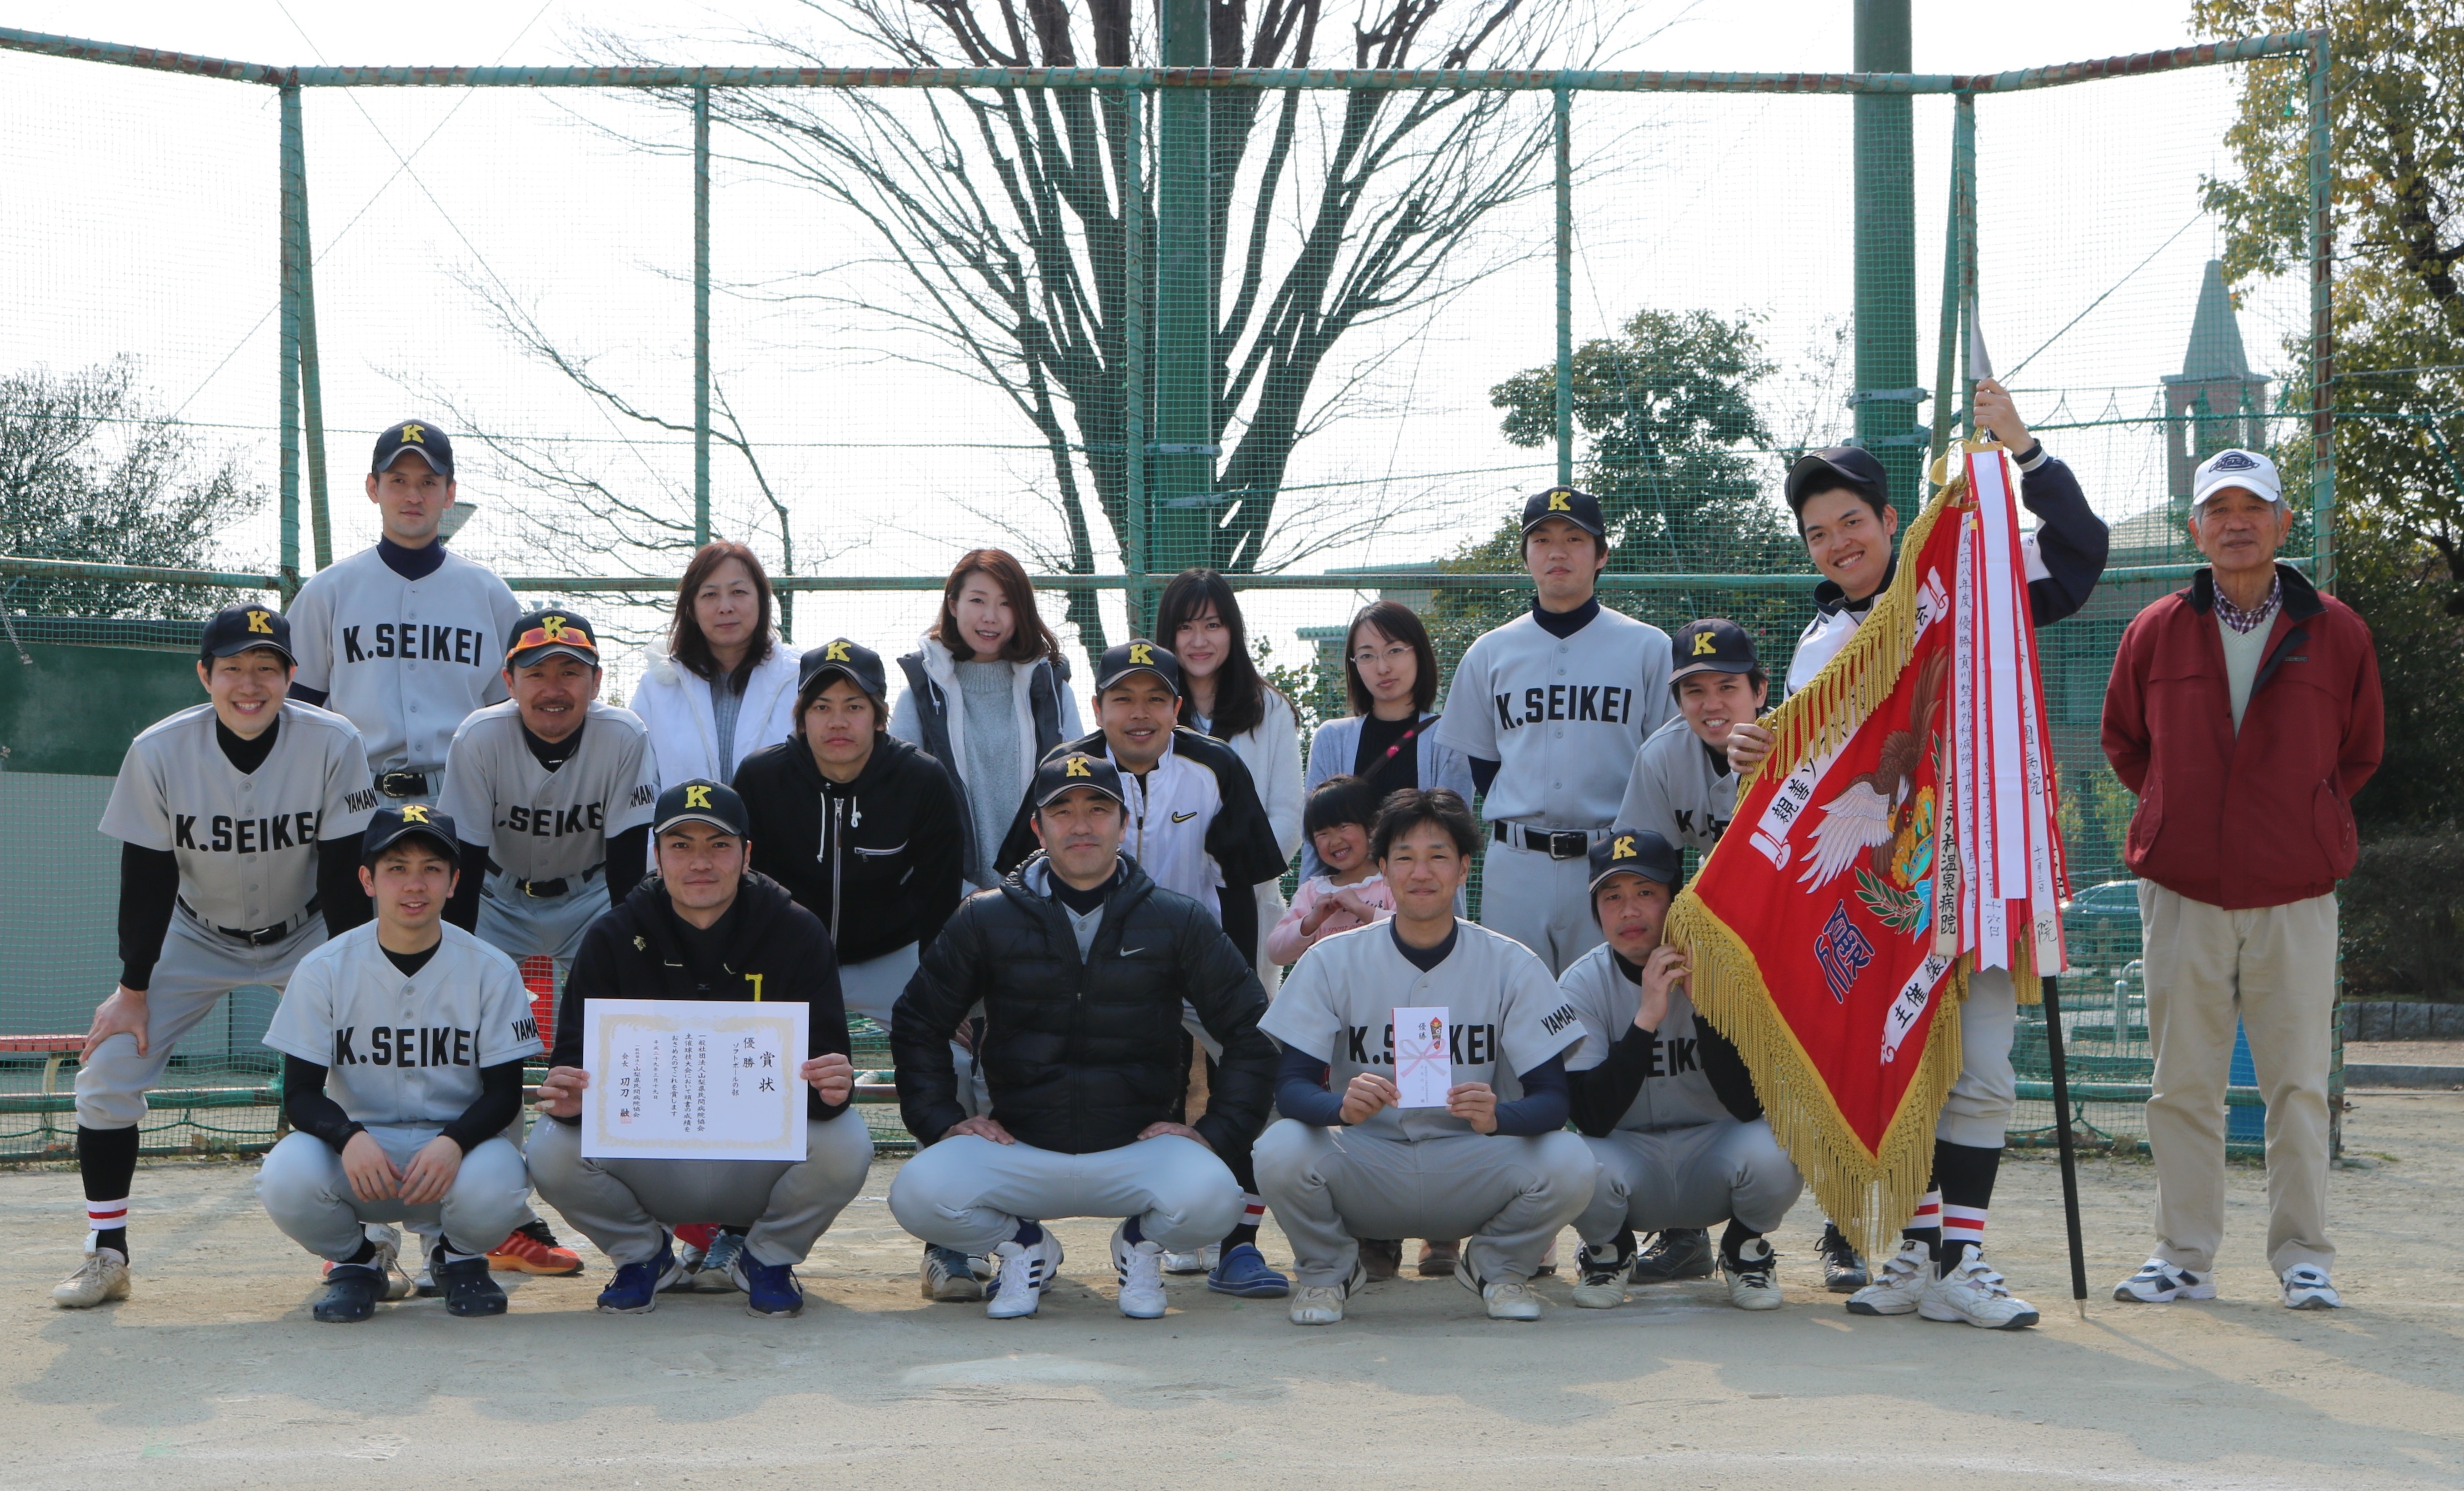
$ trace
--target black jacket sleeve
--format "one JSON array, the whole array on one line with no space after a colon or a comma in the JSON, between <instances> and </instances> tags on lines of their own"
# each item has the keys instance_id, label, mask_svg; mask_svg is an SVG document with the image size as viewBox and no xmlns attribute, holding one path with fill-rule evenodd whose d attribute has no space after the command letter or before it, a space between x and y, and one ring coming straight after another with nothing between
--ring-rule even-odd
<instances>
[{"instance_id":1,"label":"black jacket sleeve","mask_svg":"<svg viewBox=\"0 0 2464 1491\"><path fill-rule=\"evenodd\" d=\"M467 841L457 841L460 863L458 879L444 913L447 922L466 932L475 932L482 889L485 881L489 857L486 850Z\"/></svg>"},{"instance_id":2,"label":"black jacket sleeve","mask_svg":"<svg viewBox=\"0 0 2464 1491\"><path fill-rule=\"evenodd\" d=\"M1205 1029L1223 1048L1211 1077L1207 1110L1194 1126L1219 1155L1232 1155L1249 1148L1265 1126L1276 1079L1278 1057L1272 1041L1257 1027L1267 1007L1264 989L1246 955L1193 902L1177 939L1177 964L1184 994Z\"/></svg>"},{"instance_id":3,"label":"black jacket sleeve","mask_svg":"<svg viewBox=\"0 0 2464 1491\"><path fill-rule=\"evenodd\" d=\"M148 990L151 973L161 954L177 900L179 877L175 852L123 844L118 918L118 946L122 964L121 983L133 991Z\"/></svg>"},{"instance_id":4,"label":"black jacket sleeve","mask_svg":"<svg viewBox=\"0 0 2464 1491\"><path fill-rule=\"evenodd\" d=\"M1749 1070L1735 1046L1698 1013L1696 1024L1698 1060L1723 1106L1740 1122L1750 1122L1763 1116L1764 1110Z\"/></svg>"},{"instance_id":5,"label":"black jacket sleeve","mask_svg":"<svg viewBox=\"0 0 2464 1491\"><path fill-rule=\"evenodd\" d=\"M1277 1074L1276 1107L1282 1116L1317 1127L1342 1127L1341 1112L1342 1095L1329 1089L1331 1065L1295 1047L1283 1050Z\"/></svg>"},{"instance_id":6,"label":"black jacket sleeve","mask_svg":"<svg viewBox=\"0 0 2464 1491\"><path fill-rule=\"evenodd\" d=\"M458 1118L445 1126L440 1135L452 1140L465 1154L481 1143L499 1134L518 1116L521 1107L524 1061L517 1059L480 1069L482 1091Z\"/></svg>"},{"instance_id":7,"label":"black jacket sleeve","mask_svg":"<svg viewBox=\"0 0 2464 1491\"><path fill-rule=\"evenodd\" d=\"M1245 764L1228 746L1214 743L1206 761L1216 774L1222 803L1207 826L1205 848L1223 873L1228 888L1249 888L1281 877L1287 865L1274 836L1272 825ZM1255 949L1254 910L1251 916L1251 934L1244 945Z\"/></svg>"},{"instance_id":8,"label":"black jacket sleeve","mask_svg":"<svg viewBox=\"0 0 2464 1491\"><path fill-rule=\"evenodd\" d=\"M965 826L961 817L959 791L953 775L936 760L926 790L921 793L911 844L920 841L908 891L914 901L919 946L930 946L957 909L966 889L964 878Z\"/></svg>"},{"instance_id":9,"label":"black jacket sleeve","mask_svg":"<svg viewBox=\"0 0 2464 1491\"><path fill-rule=\"evenodd\" d=\"M1253 888L1228 884L1219 889L1221 930L1243 955L1243 961L1254 969L1260 943L1257 902Z\"/></svg>"},{"instance_id":10,"label":"black jacket sleeve","mask_svg":"<svg viewBox=\"0 0 2464 1491\"><path fill-rule=\"evenodd\" d=\"M2050 576L2029 582L2033 622L2039 628L2076 613L2089 600L2107 561L2110 535L2108 527L2090 508L2074 473L2062 461L2049 457L2021 479L2021 500L2039 520L2036 545Z\"/></svg>"},{"instance_id":11,"label":"black jacket sleeve","mask_svg":"<svg viewBox=\"0 0 2464 1491\"><path fill-rule=\"evenodd\" d=\"M292 1128L322 1141L340 1154L351 1136L363 1130L364 1126L349 1118L341 1106L324 1091L329 1068L285 1053L283 1074L283 1109Z\"/></svg>"},{"instance_id":12,"label":"black jacket sleeve","mask_svg":"<svg viewBox=\"0 0 2464 1491\"><path fill-rule=\"evenodd\" d=\"M646 822L622 832L607 841L605 875L611 908L624 902L647 872L650 826Z\"/></svg>"},{"instance_id":13,"label":"black jacket sleeve","mask_svg":"<svg viewBox=\"0 0 2464 1491\"><path fill-rule=\"evenodd\" d=\"M950 1040L975 1003L986 958L980 917L962 905L922 952L918 968L893 1008L890 1030L903 1123L921 1144L930 1145L968 1115L957 1100L957 1083Z\"/></svg>"},{"instance_id":14,"label":"black jacket sleeve","mask_svg":"<svg viewBox=\"0 0 2464 1491\"><path fill-rule=\"evenodd\" d=\"M363 854L363 833L319 841L317 876L320 908L330 939L373 919L372 900L361 885L359 874Z\"/></svg>"},{"instance_id":15,"label":"black jacket sleeve","mask_svg":"<svg viewBox=\"0 0 2464 1491\"><path fill-rule=\"evenodd\" d=\"M1573 1121L1579 1131L1593 1137L1604 1137L1613 1132L1640 1091L1657 1038L1655 1033L1629 1024L1610 1045L1605 1059L1595 1066L1567 1073ZM1707 1032L1708 1026L1698 1020L1698 1032Z\"/></svg>"}]
</instances>

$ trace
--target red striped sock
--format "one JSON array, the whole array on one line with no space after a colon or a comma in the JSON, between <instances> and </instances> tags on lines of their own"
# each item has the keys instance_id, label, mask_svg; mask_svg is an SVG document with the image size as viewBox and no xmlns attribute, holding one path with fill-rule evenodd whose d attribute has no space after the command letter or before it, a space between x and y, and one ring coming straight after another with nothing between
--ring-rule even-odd
<instances>
[{"instance_id":1,"label":"red striped sock","mask_svg":"<svg viewBox=\"0 0 2464 1491\"><path fill-rule=\"evenodd\" d=\"M1985 1237L1987 1208L1945 1205L1943 1209L1943 1242L1941 1255L1947 1270L1962 1260L1962 1247L1973 1245L1981 1255Z\"/></svg>"},{"instance_id":2,"label":"red striped sock","mask_svg":"<svg viewBox=\"0 0 2464 1491\"><path fill-rule=\"evenodd\" d=\"M1925 1243L1930 1255L1938 1257L1942 1250L1942 1201L1940 1190L1930 1190L1920 1199L1916 1211L1903 1230L1903 1238Z\"/></svg>"},{"instance_id":3,"label":"red striped sock","mask_svg":"<svg viewBox=\"0 0 2464 1491\"><path fill-rule=\"evenodd\" d=\"M114 1200L87 1200L86 1205L90 1230L99 1233L125 1228L130 1200L124 1197Z\"/></svg>"}]
</instances>

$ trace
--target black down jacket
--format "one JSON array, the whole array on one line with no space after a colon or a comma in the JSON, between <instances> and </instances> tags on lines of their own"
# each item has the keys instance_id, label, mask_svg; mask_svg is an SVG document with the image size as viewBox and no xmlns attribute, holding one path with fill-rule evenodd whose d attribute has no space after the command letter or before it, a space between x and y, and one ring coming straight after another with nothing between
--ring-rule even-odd
<instances>
[{"instance_id":1,"label":"black down jacket","mask_svg":"<svg viewBox=\"0 0 2464 1491\"><path fill-rule=\"evenodd\" d=\"M1223 1049L1204 1114L1193 1127L1221 1154L1246 1149L1265 1123L1277 1060L1271 1042L1256 1028L1267 1006L1263 988L1240 952L1198 902L1156 887L1127 856L1086 959L1082 959L1067 910L1040 889L1047 872L1040 853L1001 885L965 900L929 949L892 1014L891 1038L903 1119L921 1142L933 1143L967 1115L959 1105L950 1038L980 999L986 1020L978 1054L990 1092L993 1117L1023 1144L1060 1152L1089 1153L1129 1145L1149 1124L1170 1119L1187 1083L1181 1023L1184 999Z\"/></svg>"}]
</instances>

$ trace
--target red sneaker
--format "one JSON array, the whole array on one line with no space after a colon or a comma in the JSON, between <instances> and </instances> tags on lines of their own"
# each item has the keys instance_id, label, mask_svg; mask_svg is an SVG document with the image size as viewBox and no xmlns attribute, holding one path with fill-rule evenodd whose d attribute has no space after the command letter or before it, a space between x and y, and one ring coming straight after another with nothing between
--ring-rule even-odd
<instances>
[{"instance_id":1,"label":"red sneaker","mask_svg":"<svg viewBox=\"0 0 2464 1491\"><path fill-rule=\"evenodd\" d=\"M577 1253L559 1245L543 1222L535 1222L514 1232L487 1256L491 1270L557 1277L580 1275L584 1269Z\"/></svg>"}]
</instances>

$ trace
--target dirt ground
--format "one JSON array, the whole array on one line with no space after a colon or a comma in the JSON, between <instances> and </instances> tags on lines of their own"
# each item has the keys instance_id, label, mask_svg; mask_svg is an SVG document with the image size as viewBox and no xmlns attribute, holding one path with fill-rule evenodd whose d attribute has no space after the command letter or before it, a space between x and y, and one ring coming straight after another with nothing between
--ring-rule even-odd
<instances>
[{"instance_id":1,"label":"dirt ground","mask_svg":"<svg viewBox=\"0 0 2464 1491\"><path fill-rule=\"evenodd\" d=\"M1115 1312L1100 1223L1064 1224L1067 1275L1033 1321L988 1323L978 1306L923 1303L915 1290L916 1247L887 1217L890 1162L819 1249L802 1319L756 1322L729 1296L671 1297L650 1317L601 1317L590 1306L607 1264L594 1253L585 1278L519 1283L508 1318L463 1323L420 1301L347 1328L310 1321L316 1269L263 1218L248 1164L165 1164L141 1171L134 1213L138 1291L129 1303L79 1315L53 1309L46 1290L73 1262L80 1220L73 1173L0 1173L0 1327L16 1345L0 1361L0 1487L397 1485L444 1488L1068 1485L1812 1487L2010 1486L2369 1487L2456 1484L2464 1476L2464 1094L2359 1094L2346 1124L2348 1150L2373 1168L2338 1171L2333 1182L2344 1311L2297 1314L2278 1307L2262 1257L2263 1176L2235 1168L2220 1302L2125 1307L2105 1294L2144 1258L2154 1175L2144 1161L2093 1160L2082 1173L2092 1297L2083 1321L2069 1301L2056 1165L2034 1154L2006 1165L1992 1218L1993 1255L2045 1319L2025 1334L1849 1315L1818 1287L1809 1248L1819 1218L1804 1202L1780 1233L1789 1306L1768 1315L1735 1312L1715 1283L1655 1288L1617 1311L1574 1310L1557 1281L1543 1323L1495 1324L1451 1281L1372 1285L1340 1327L1290 1327L1279 1304L1232 1303L1180 1281L1167 1319L1132 1323Z\"/></svg>"}]
</instances>

